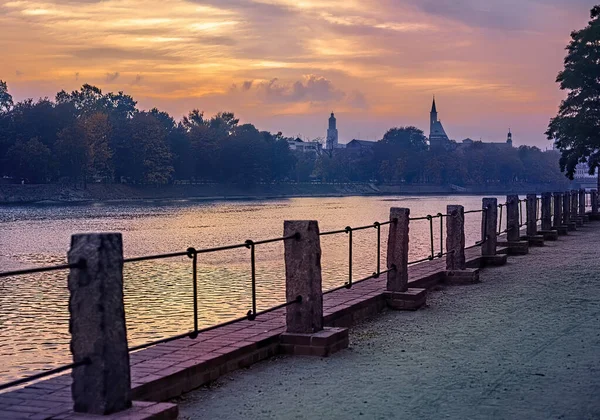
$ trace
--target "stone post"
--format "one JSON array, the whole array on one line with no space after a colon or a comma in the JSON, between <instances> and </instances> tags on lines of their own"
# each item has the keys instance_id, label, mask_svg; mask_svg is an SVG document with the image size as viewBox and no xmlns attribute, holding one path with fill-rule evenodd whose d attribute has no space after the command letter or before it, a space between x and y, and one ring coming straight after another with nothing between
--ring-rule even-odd
<instances>
[{"instance_id":1,"label":"stone post","mask_svg":"<svg viewBox=\"0 0 600 420\"><path fill-rule=\"evenodd\" d=\"M507 242L516 242L520 241L519 203L519 199L518 195L508 195L507 198L506 210L507 222Z\"/></svg>"},{"instance_id":2,"label":"stone post","mask_svg":"<svg viewBox=\"0 0 600 420\"><path fill-rule=\"evenodd\" d=\"M571 222L571 193L570 191L566 191L563 196L563 223L567 226L569 230L575 230L575 224Z\"/></svg>"},{"instance_id":3,"label":"stone post","mask_svg":"<svg viewBox=\"0 0 600 420\"><path fill-rule=\"evenodd\" d=\"M496 255L497 235L497 230L498 206L496 198L482 198L482 207L485 211L482 215L482 240L484 241L481 248L482 256L492 256Z\"/></svg>"},{"instance_id":4,"label":"stone post","mask_svg":"<svg viewBox=\"0 0 600 420\"><path fill-rule=\"evenodd\" d=\"M551 212L552 200L552 195L549 191L545 193L542 193L542 198L541 221L541 229L544 231L550 231L552 228L552 216Z\"/></svg>"},{"instance_id":5,"label":"stone post","mask_svg":"<svg viewBox=\"0 0 600 420\"><path fill-rule=\"evenodd\" d=\"M534 237L537 233L537 194L527 194L526 199L526 231L528 237Z\"/></svg>"},{"instance_id":6,"label":"stone post","mask_svg":"<svg viewBox=\"0 0 600 420\"><path fill-rule=\"evenodd\" d=\"M299 235L299 239L287 239L284 243L286 281L286 298L288 302L296 300L300 295L303 301L299 304L286 306L286 317L287 333L304 333L308 334L317 332L323 329L323 306L321 264L321 253L318 221L284 221L284 237Z\"/></svg>"},{"instance_id":7,"label":"stone post","mask_svg":"<svg viewBox=\"0 0 600 420\"><path fill-rule=\"evenodd\" d=\"M586 202L586 193L585 189L580 189L579 192L579 216L583 219L585 216L586 210L585 212Z\"/></svg>"},{"instance_id":8,"label":"stone post","mask_svg":"<svg viewBox=\"0 0 600 420\"><path fill-rule=\"evenodd\" d=\"M123 258L122 237L120 233L105 233L103 234L77 234L72 236L68 258L69 264L84 262L85 267L71 269L68 278L70 323L69 328L71 335L71 348L74 364L87 360L91 363L74 368L72 372L72 397L74 404L74 411L82 413L105 415L128 409L131 405L130 365L126 330L123 295Z\"/></svg>"},{"instance_id":9,"label":"stone post","mask_svg":"<svg viewBox=\"0 0 600 420\"><path fill-rule=\"evenodd\" d=\"M303 220L305 221L284 221L284 237L289 238L284 241L284 252L286 279L286 302L297 301L297 303L286 307L286 332L280 335L280 348L283 353L299 355L312 355L324 357L349 346L348 328L324 328L320 237L319 227L317 221Z\"/></svg>"},{"instance_id":10,"label":"stone post","mask_svg":"<svg viewBox=\"0 0 600 420\"><path fill-rule=\"evenodd\" d=\"M410 209L406 208L398 208L392 207L390 210L390 219L387 254L387 269L396 268L387 274L387 291L396 292L405 292L408 288L408 265L409 239L409 223Z\"/></svg>"},{"instance_id":11,"label":"stone post","mask_svg":"<svg viewBox=\"0 0 600 420\"><path fill-rule=\"evenodd\" d=\"M463 270L466 268L464 248L465 248L464 221L464 207L460 205L447 205L447 226L446 249L447 253L446 258L446 270Z\"/></svg>"},{"instance_id":12,"label":"stone post","mask_svg":"<svg viewBox=\"0 0 600 420\"><path fill-rule=\"evenodd\" d=\"M594 190L591 190L591 213L596 219L598 216L598 192L596 189L592 189Z\"/></svg>"},{"instance_id":13,"label":"stone post","mask_svg":"<svg viewBox=\"0 0 600 420\"><path fill-rule=\"evenodd\" d=\"M452 284L467 284L479 282L479 271L476 269L466 269L465 246L464 219L464 207L460 205L447 205L447 215L446 224L447 228L446 245L446 281Z\"/></svg>"},{"instance_id":14,"label":"stone post","mask_svg":"<svg viewBox=\"0 0 600 420\"><path fill-rule=\"evenodd\" d=\"M394 207L390 209L390 219L387 255L387 267L389 271L387 274L387 288L385 293L387 304L390 308L401 310L414 310L424 305L426 301L426 289L408 288L408 281L409 237L409 222L410 210L406 208L396 208Z\"/></svg>"},{"instance_id":15,"label":"stone post","mask_svg":"<svg viewBox=\"0 0 600 420\"><path fill-rule=\"evenodd\" d=\"M556 191L553 195L553 226L556 230L563 225L562 208L563 204L563 200L562 193Z\"/></svg>"},{"instance_id":16,"label":"stone post","mask_svg":"<svg viewBox=\"0 0 600 420\"><path fill-rule=\"evenodd\" d=\"M570 217L571 221L578 221L579 214L578 213L579 209L578 208L578 191L576 190L572 190L571 193L571 202Z\"/></svg>"}]
</instances>

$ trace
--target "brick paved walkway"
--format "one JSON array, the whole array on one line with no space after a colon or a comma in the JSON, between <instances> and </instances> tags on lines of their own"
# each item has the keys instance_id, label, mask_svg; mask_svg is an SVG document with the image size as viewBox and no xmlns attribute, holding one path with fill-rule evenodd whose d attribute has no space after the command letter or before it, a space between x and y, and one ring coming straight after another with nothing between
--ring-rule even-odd
<instances>
[{"instance_id":1,"label":"brick paved walkway","mask_svg":"<svg viewBox=\"0 0 600 420\"><path fill-rule=\"evenodd\" d=\"M157 404L156 401L166 401L209 382L230 371L253 364L278 353L279 336L285 329L285 308L259 316L253 321L246 320L202 333L194 340L186 338L154 346L131 354L131 371L133 396L135 400L156 402L136 402L133 409L110 418L129 419L155 418L159 419L176 418L177 410L173 404ZM71 386L71 374L65 374L38 382L20 389L0 394L0 419L82 419L98 418L72 413ZM341 289L324 296L324 313L326 326L347 326L382 309L386 305L383 297L386 281L385 275L377 279L372 279L356 284L350 289ZM421 287L436 282L445 270L445 259L438 259L409 267L409 281ZM468 263L477 265L480 248L465 250Z\"/></svg>"}]
</instances>

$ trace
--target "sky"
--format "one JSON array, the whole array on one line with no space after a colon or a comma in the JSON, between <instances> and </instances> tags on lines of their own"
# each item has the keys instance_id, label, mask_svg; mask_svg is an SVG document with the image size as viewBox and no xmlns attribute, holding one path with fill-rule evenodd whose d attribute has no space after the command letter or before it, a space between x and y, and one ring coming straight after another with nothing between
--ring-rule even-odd
<instances>
[{"instance_id":1,"label":"sky","mask_svg":"<svg viewBox=\"0 0 600 420\"><path fill-rule=\"evenodd\" d=\"M510 127L515 145L535 145L544 149L551 146L543 134L564 95L554 80L561 69L571 31L585 27L595 0L165 0L108 0L0 1L0 79L5 80L14 99L52 97L60 90L72 91L89 82L107 92L123 91L133 96L143 110L158 107L178 119L196 107L210 116L220 111L234 111L242 123L251 122L260 129L308 139L325 137L329 114L335 111L341 144L356 138L378 140L391 126L414 125L429 133L429 111L435 94L439 116L450 138L458 140L469 138L503 142Z\"/></svg>"}]
</instances>

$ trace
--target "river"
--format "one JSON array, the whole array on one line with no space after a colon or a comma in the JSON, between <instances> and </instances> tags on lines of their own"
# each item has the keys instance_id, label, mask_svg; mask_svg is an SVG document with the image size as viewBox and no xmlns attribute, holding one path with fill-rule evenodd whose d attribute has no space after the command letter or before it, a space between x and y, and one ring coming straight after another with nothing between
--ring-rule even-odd
<instances>
[{"instance_id":1,"label":"river","mask_svg":"<svg viewBox=\"0 0 600 420\"><path fill-rule=\"evenodd\" d=\"M423 197L378 197L300 198L253 201L194 202L185 200L164 202L154 201L66 205L0 206L0 271L65 263L71 234L85 232L122 232L125 257L184 251L189 247L200 249L282 236L284 219L317 219L321 232L388 221L390 207L409 207L413 217L445 213L446 204L461 204L468 210L481 209L481 196L428 196ZM0 278L0 383L70 362L69 348L67 270L49 273ZM193 326L191 261L186 257L125 264L124 288L128 336L130 346L189 331ZM199 325L203 327L243 316L251 307L250 259L248 250L243 248L198 256ZM256 246L256 273L258 311L285 302L283 244L278 242ZM321 237L323 277L323 288L328 289L344 284L348 276L348 236L343 234ZM367 277L376 270L376 228L353 232L353 280ZM430 252L429 221L411 221L410 231L411 261L427 256ZM466 244L470 245L480 239L481 213L466 214ZM382 226L381 269L385 269L387 226ZM434 219L434 252L440 252L439 221Z\"/></svg>"}]
</instances>

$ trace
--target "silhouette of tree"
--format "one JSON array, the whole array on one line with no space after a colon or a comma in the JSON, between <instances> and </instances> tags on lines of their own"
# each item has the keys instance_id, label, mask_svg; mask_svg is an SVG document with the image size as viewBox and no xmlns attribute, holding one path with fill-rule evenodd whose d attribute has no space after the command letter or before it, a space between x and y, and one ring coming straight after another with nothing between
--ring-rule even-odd
<instances>
[{"instance_id":1,"label":"silhouette of tree","mask_svg":"<svg viewBox=\"0 0 600 420\"><path fill-rule=\"evenodd\" d=\"M11 95L9 94L7 84L5 81L0 80L0 112L9 112L13 105L13 99Z\"/></svg>"},{"instance_id":2,"label":"silhouette of tree","mask_svg":"<svg viewBox=\"0 0 600 420\"><path fill-rule=\"evenodd\" d=\"M559 73L556 81L560 84L560 89L568 92L567 97L560 105L557 116L551 119L546 134L550 140L554 140L561 153L560 164L561 171L566 171L566 175L572 180L577 163L588 162L591 175L600 164L600 6L594 6L590 12L591 20L586 28L571 33L571 40L567 48L568 53L564 61L564 70ZM600 176L598 180L600 187Z\"/></svg>"},{"instance_id":3,"label":"silhouette of tree","mask_svg":"<svg viewBox=\"0 0 600 420\"><path fill-rule=\"evenodd\" d=\"M8 168L9 174L17 178L25 180L28 183L45 183L51 175L52 156L50 149L36 138L33 138L26 142L19 141L8 150L7 154Z\"/></svg>"}]
</instances>

